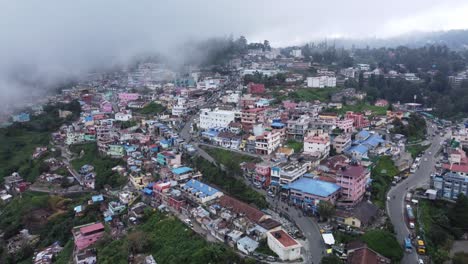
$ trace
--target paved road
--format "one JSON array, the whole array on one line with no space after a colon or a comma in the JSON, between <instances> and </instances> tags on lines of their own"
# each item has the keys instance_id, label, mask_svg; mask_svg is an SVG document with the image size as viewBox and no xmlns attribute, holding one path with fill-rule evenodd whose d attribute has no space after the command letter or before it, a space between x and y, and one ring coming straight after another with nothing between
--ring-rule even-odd
<instances>
[{"instance_id":1,"label":"paved road","mask_svg":"<svg viewBox=\"0 0 468 264\"><path fill-rule=\"evenodd\" d=\"M418 170L412 175L405 180L390 189L388 195L391 199L387 201L387 212L389 216L397 234L397 238L400 243L403 243L404 238L409 236L410 232L406 224L404 211L405 209L404 201L407 191L428 184L430 178L430 174L434 171L435 160L435 156L437 152L441 147L440 143L442 139L437 133L436 136L430 140L432 144L428 149L423 156ZM412 253L405 253L401 263L404 264L408 264L417 263L418 257L414 249ZM432 134L434 130L430 124L428 126L428 135ZM426 157L428 161L425 161Z\"/></svg>"},{"instance_id":2,"label":"paved road","mask_svg":"<svg viewBox=\"0 0 468 264\"><path fill-rule=\"evenodd\" d=\"M320 230L318 225L314 218L308 216L304 216L301 210L289 206L276 197L274 198L267 196L267 200L274 211L281 212L288 215L289 220L294 223L300 229L304 236L307 240L304 250L304 263L320 263L325 251L325 245L321 236ZM285 207L288 207L288 210L284 210Z\"/></svg>"}]
</instances>

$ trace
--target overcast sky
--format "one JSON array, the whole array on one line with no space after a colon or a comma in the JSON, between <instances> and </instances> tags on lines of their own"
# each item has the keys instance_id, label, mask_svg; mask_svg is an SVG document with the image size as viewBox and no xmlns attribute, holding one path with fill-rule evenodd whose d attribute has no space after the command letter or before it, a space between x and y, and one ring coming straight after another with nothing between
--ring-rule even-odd
<instances>
[{"instance_id":1,"label":"overcast sky","mask_svg":"<svg viewBox=\"0 0 468 264\"><path fill-rule=\"evenodd\" d=\"M27 75L53 81L59 77L82 73L92 68L127 62L128 58L138 53L156 51L174 56L184 53L174 50L174 46L189 39L201 39L214 36L245 35L249 41L269 39L273 46L303 43L310 40L336 36L347 37L388 37L416 30L425 31L468 28L468 0L399 0L387 1L365 0L330 0L326 1L306 0L289 1L279 0L142 0L135 1L103 0L82 0L78 1L44 0L42 1L3 1L0 10L0 89L3 101L7 98L4 92L21 96L24 89L11 82L10 74L21 69L28 69Z\"/></svg>"}]
</instances>

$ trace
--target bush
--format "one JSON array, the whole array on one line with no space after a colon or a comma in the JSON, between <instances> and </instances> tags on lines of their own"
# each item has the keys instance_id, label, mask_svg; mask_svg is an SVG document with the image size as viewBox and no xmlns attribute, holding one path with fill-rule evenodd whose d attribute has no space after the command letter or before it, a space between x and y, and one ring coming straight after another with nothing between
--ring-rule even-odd
<instances>
[{"instance_id":1,"label":"bush","mask_svg":"<svg viewBox=\"0 0 468 264\"><path fill-rule=\"evenodd\" d=\"M394 262L398 262L403 256L403 250L400 244L396 239L394 235L387 231L379 230L371 230L362 235L362 240L372 249L386 257L391 259Z\"/></svg>"}]
</instances>

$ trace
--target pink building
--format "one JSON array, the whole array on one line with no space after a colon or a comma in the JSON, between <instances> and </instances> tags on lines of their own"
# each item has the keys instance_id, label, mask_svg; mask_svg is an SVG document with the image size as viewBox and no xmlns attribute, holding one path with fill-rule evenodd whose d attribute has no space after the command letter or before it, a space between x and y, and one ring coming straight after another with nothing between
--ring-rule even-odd
<instances>
[{"instance_id":1,"label":"pink building","mask_svg":"<svg viewBox=\"0 0 468 264\"><path fill-rule=\"evenodd\" d=\"M348 111L346 114L346 119L351 119L355 122L353 122L353 126L358 129L364 128L369 126L369 122L362 113L355 113L351 111Z\"/></svg>"},{"instance_id":2,"label":"pink building","mask_svg":"<svg viewBox=\"0 0 468 264\"><path fill-rule=\"evenodd\" d=\"M283 107L288 110L292 110L296 108L298 104L294 102L287 100L289 101L283 101Z\"/></svg>"},{"instance_id":3,"label":"pink building","mask_svg":"<svg viewBox=\"0 0 468 264\"><path fill-rule=\"evenodd\" d=\"M365 193L367 180L370 178L370 171L365 168L359 164L349 164L341 167L336 173L336 184L341 187L341 196L338 202L340 205L347 206L353 206L361 201Z\"/></svg>"},{"instance_id":4,"label":"pink building","mask_svg":"<svg viewBox=\"0 0 468 264\"><path fill-rule=\"evenodd\" d=\"M119 93L119 100L122 101L134 101L139 99L140 98L140 94L136 93Z\"/></svg>"},{"instance_id":5,"label":"pink building","mask_svg":"<svg viewBox=\"0 0 468 264\"><path fill-rule=\"evenodd\" d=\"M353 126L354 120L352 119L344 118L346 119L338 120L337 119L336 126L340 129L342 129L345 133L349 133L352 132L353 128Z\"/></svg>"},{"instance_id":6,"label":"pink building","mask_svg":"<svg viewBox=\"0 0 468 264\"><path fill-rule=\"evenodd\" d=\"M72 229L73 237L74 235L75 246L78 250L82 250L91 246L101 238L104 234L104 226L102 223L98 222L99 223L94 223L81 226L75 227Z\"/></svg>"},{"instance_id":7,"label":"pink building","mask_svg":"<svg viewBox=\"0 0 468 264\"><path fill-rule=\"evenodd\" d=\"M384 99L380 99L375 102L375 106L384 107L388 106L389 104L390 103L386 100Z\"/></svg>"},{"instance_id":8,"label":"pink building","mask_svg":"<svg viewBox=\"0 0 468 264\"><path fill-rule=\"evenodd\" d=\"M263 163L256 164L255 170L256 176L256 180L262 183L263 183L264 186L268 186L270 185L271 167L269 163L261 162Z\"/></svg>"},{"instance_id":9,"label":"pink building","mask_svg":"<svg viewBox=\"0 0 468 264\"><path fill-rule=\"evenodd\" d=\"M107 113L111 113L113 109L112 110L112 105L111 103L107 101L103 101L102 103L101 101L100 108L101 112Z\"/></svg>"}]
</instances>

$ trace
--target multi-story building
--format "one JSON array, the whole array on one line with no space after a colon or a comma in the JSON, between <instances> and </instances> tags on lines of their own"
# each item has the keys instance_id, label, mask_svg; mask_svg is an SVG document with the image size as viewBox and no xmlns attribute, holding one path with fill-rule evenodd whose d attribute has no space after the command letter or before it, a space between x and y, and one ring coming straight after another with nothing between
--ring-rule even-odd
<instances>
[{"instance_id":1,"label":"multi-story building","mask_svg":"<svg viewBox=\"0 0 468 264\"><path fill-rule=\"evenodd\" d=\"M254 124L258 123L260 121L259 120L263 119L263 115L265 110L265 108L254 108L250 109L246 109L242 110L241 115L241 123L244 129L244 130L252 128Z\"/></svg>"},{"instance_id":2,"label":"multi-story building","mask_svg":"<svg viewBox=\"0 0 468 264\"><path fill-rule=\"evenodd\" d=\"M337 172L335 176L336 182L341 188L339 201L338 201L340 205L349 206L353 206L361 201L365 193L367 180L370 179L370 171L359 164L355 163L352 163L341 167Z\"/></svg>"},{"instance_id":3,"label":"multi-story building","mask_svg":"<svg viewBox=\"0 0 468 264\"><path fill-rule=\"evenodd\" d=\"M459 194L463 194L468 197L468 176L457 173L452 172L448 172L442 175L431 175L431 183L434 189L437 191L438 195L447 199L456 200Z\"/></svg>"},{"instance_id":4,"label":"multi-story building","mask_svg":"<svg viewBox=\"0 0 468 264\"><path fill-rule=\"evenodd\" d=\"M353 121L353 125L356 129L360 129L369 126L369 122L365 116L361 113L356 113L349 111L347 111L345 117L347 119L352 119Z\"/></svg>"},{"instance_id":5,"label":"multi-story building","mask_svg":"<svg viewBox=\"0 0 468 264\"><path fill-rule=\"evenodd\" d=\"M327 157L329 155L330 149L330 139L329 134L320 129L318 129L308 134L308 135L304 140L304 154L310 155L320 160Z\"/></svg>"},{"instance_id":6,"label":"multi-story building","mask_svg":"<svg viewBox=\"0 0 468 264\"><path fill-rule=\"evenodd\" d=\"M353 126L354 120L352 119L345 118L336 121L336 127L342 130L346 133L349 133L353 131Z\"/></svg>"},{"instance_id":7,"label":"multi-story building","mask_svg":"<svg viewBox=\"0 0 468 264\"><path fill-rule=\"evenodd\" d=\"M231 111L215 109L216 110L205 109L201 109L200 118L199 116L200 122L200 128L203 129L220 128L224 128L228 127L229 123L230 123L235 120L236 115L235 111Z\"/></svg>"},{"instance_id":8,"label":"multi-story building","mask_svg":"<svg viewBox=\"0 0 468 264\"><path fill-rule=\"evenodd\" d=\"M279 164L271 167L271 186L278 186L287 185L295 181L304 175L310 168L311 164L308 162L303 163L295 161L296 162L291 162Z\"/></svg>"},{"instance_id":9,"label":"multi-story building","mask_svg":"<svg viewBox=\"0 0 468 264\"><path fill-rule=\"evenodd\" d=\"M287 137L291 139L302 140L306 134L307 130L309 127L310 118L308 115L304 115L297 118L299 119L293 120L288 120L287 123Z\"/></svg>"},{"instance_id":10,"label":"multi-story building","mask_svg":"<svg viewBox=\"0 0 468 264\"><path fill-rule=\"evenodd\" d=\"M111 156L112 157L121 157L125 156L125 150L124 146L120 145L111 144L110 146L109 144L107 151L107 155Z\"/></svg>"},{"instance_id":11,"label":"multi-story building","mask_svg":"<svg viewBox=\"0 0 468 264\"><path fill-rule=\"evenodd\" d=\"M278 148L280 144L281 136L280 132L276 131L270 132L268 131L263 133L263 134L256 137L255 145L256 153L262 155L269 155L273 152Z\"/></svg>"},{"instance_id":12,"label":"multi-story building","mask_svg":"<svg viewBox=\"0 0 468 264\"><path fill-rule=\"evenodd\" d=\"M173 116L182 116L186 114L187 112L187 102L186 98L180 97L178 99L177 97L177 102L174 106L173 104L171 111Z\"/></svg>"},{"instance_id":13,"label":"multi-story building","mask_svg":"<svg viewBox=\"0 0 468 264\"><path fill-rule=\"evenodd\" d=\"M346 148L347 149L351 146L351 142L352 143L350 134L342 134L337 136L333 139L333 143L332 144L338 154L343 152Z\"/></svg>"},{"instance_id":14,"label":"multi-story building","mask_svg":"<svg viewBox=\"0 0 468 264\"><path fill-rule=\"evenodd\" d=\"M350 67L348 68L342 69L341 68L340 73L343 75L348 78L355 78L356 72L356 70L354 68Z\"/></svg>"},{"instance_id":15,"label":"multi-story building","mask_svg":"<svg viewBox=\"0 0 468 264\"><path fill-rule=\"evenodd\" d=\"M323 76L320 76L316 77L308 77L307 80L307 87L314 88L337 87L336 86L336 77Z\"/></svg>"}]
</instances>

